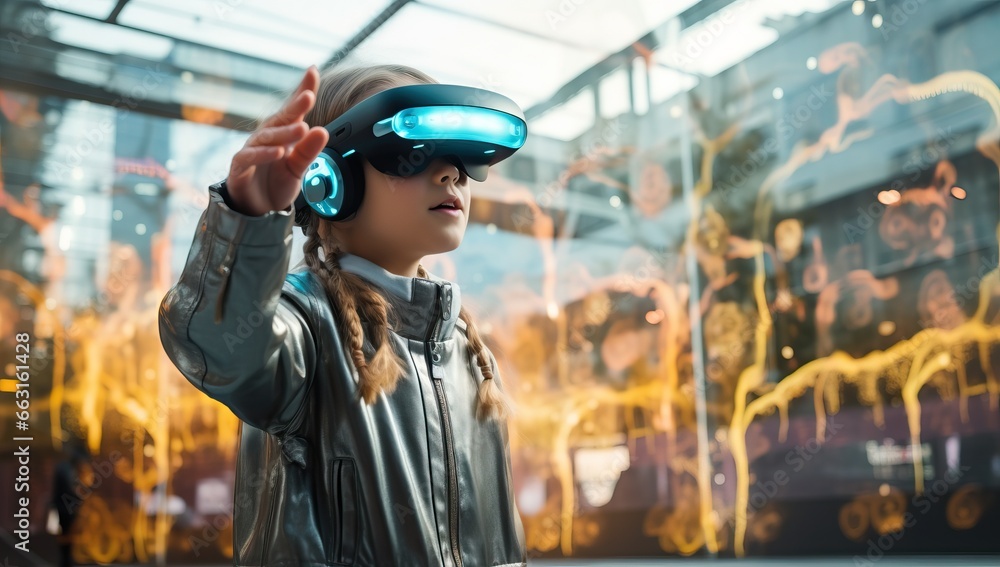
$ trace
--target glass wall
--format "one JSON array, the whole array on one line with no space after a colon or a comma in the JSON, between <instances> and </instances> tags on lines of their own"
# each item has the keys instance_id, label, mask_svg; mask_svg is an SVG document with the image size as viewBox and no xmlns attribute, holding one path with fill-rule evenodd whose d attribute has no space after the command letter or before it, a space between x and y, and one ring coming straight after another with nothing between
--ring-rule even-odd
<instances>
[{"instance_id":1,"label":"glass wall","mask_svg":"<svg viewBox=\"0 0 1000 567\"><path fill-rule=\"evenodd\" d=\"M231 156L242 144L244 135L229 130L145 115L122 108L0 90L2 117L3 209L0 213L4 248L0 279L5 364L3 390L11 399L3 413L5 454L10 455L25 443L11 441L19 418L12 405L18 381L29 385L28 429L33 455L28 507L36 529L44 529L58 449L86 448L94 457L80 490L85 496L80 510L77 561L146 562L165 549L188 555L206 545L220 558L231 551L230 523L218 520L230 511L238 420L229 410L193 390L161 351L157 321L158 304L183 265L196 222L207 203L206 185L224 176ZM16 337L24 333L31 353L27 380L14 378ZM218 535L202 544L196 539L207 527ZM16 472L13 460L5 463L5 475Z\"/></svg>"},{"instance_id":2,"label":"glass wall","mask_svg":"<svg viewBox=\"0 0 1000 567\"><path fill-rule=\"evenodd\" d=\"M997 527L996 494L1000 477L1000 361L1000 284L997 280L1000 167L1000 62L987 47L1000 7L991 2L911 2L830 2L792 9L760 2L735 2L697 22L674 21L632 46L631 54L562 105L536 118L555 137L583 113L596 124L559 148L536 138L472 208L483 225L470 228L465 246L442 262L469 291L518 398L515 474L530 547L542 556L725 555L997 550L988 534ZM627 111L606 110L625 99Z\"/></svg>"},{"instance_id":3,"label":"glass wall","mask_svg":"<svg viewBox=\"0 0 1000 567\"><path fill-rule=\"evenodd\" d=\"M460 285L518 405L510 437L517 497L531 556L720 556L841 553L862 556L918 551L1000 551L994 535L1000 523L1000 278L1000 58L993 46L1000 1L705 1L686 5L607 59L528 108L530 141L474 189L470 228L458 251L426 259L427 269ZM222 114L192 107L172 118L126 101L107 105L5 87L0 93L0 323L4 371L0 479L12 487L16 473L17 336L25 332L31 339L32 518L42 518L59 451L78 443L94 455L78 538L78 561L204 563L231 558L231 513L237 418L187 384L160 350L155 309L182 267L211 183L221 179L246 135ZM597 17L580 3L554 2L537 12L554 38L565 19ZM171 69L152 67L140 82L178 86ZM0 529L16 530L5 504Z\"/></svg>"}]
</instances>

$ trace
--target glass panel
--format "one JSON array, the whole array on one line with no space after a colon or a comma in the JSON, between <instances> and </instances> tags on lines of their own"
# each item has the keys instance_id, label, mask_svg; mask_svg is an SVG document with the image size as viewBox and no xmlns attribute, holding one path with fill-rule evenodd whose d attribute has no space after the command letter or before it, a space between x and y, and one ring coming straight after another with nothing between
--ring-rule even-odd
<instances>
[{"instance_id":1,"label":"glass panel","mask_svg":"<svg viewBox=\"0 0 1000 567\"><path fill-rule=\"evenodd\" d=\"M417 67L441 82L471 85L503 92L525 109L544 100L560 86L610 53L598 46L571 47L546 39L514 31L463 16L455 15L417 4L407 4L360 45L347 61L362 63L394 62Z\"/></svg>"},{"instance_id":2,"label":"glass panel","mask_svg":"<svg viewBox=\"0 0 1000 567\"><path fill-rule=\"evenodd\" d=\"M500 2L471 2L459 0L422 0L421 3L470 16L476 19L494 23L573 46L596 46L608 52L617 52L669 19L695 4L698 0L643 0L624 2L609 0L572 1L564 0L541 2L534 0L519 0Z\"/></svg>"},{"instance_id":3,"label":"glass panel","mask_svg":"<svg viewBox=\"0 0 1000 567\"><path fill-rule=\"evenodd\" d=\"M153 60L162 60L170 53L175 43L170 38L152 36L142 32L85 19L66 14L54 13L49 15L48 20L52 27L52 39L66 45L84 48L107 54L126 54Z\"/></svg>"},{"instance_id":4,"label":"glass panel","mask_svg":"<svg viewBox=\"0 0 1000 567\"><path fill-rule=\"evenodd\" d=\"M138 111L0 89L0 347L3 357L0 391L14 392L15 335L30 336L30 447L33 471L68 471L59 452L89 451L94 460L79 468L80 485L65 485L83 498L76 521L81 532L74 551L83 563L143 563L161 554L192 554L191 538L205 537L194 518L227 518L231 509L217 509L225 494L208 498L202 485L214 481L232 487L233 451L237 442L238 421L229 410L191 388L162 352L157 323L158 305L186 258L196 223L207 203L206 185L225 176L231 156L245 141L245 133L145 115ZM200 560L221 562L232 555L232 535L204 539ZM32 493L43 494L31 517L44 519L53 487L51 474L45 482L32 480ZM22 564L42 564L49 551L33 544L29 554L17 551ZM14 431L15 411L3 411L3 430Z\"/></svg>"},{"instance_id":5,"label":"glass panel","mask_svg":"<svg viewBox=\"0 0 1000 567\"><path fill-rule=\"evenodd\" d=\"M117 4L117 0L87 0L72 2L67 2L64 0L40 0L42 5L79 14L101 19L106 19Z\"/></svg>"},{"instance_id":6,"label":"glass panel","mask_svg":"<svg viewBox=\"0 0 1000 567\"><path fill-rule=\"evenodd\" d=\"M820 549L861 556L891 538L894 553L944 549L958 536L978 550L992 549L989 498L999 491L996 406L1000 348L1000 285L996 277L1000 215L1000 64L987 45L1000 16L997 4L792 3L733 3L736 20L719 12L699 22L668 24L651 61L632 64L635 72L648 69L651 104L643 117L594 118L590 91L611 84L597 75L572 99L533 120L521 162L501 164L474 205L468 241L436 265L452 270L480 313L520 407L515 473L530 547L541 556L750 555L798 553ZM545 126L572 104L591 115ZM503 266L491 266L481 258L504 257Z\"/></svg>"},{"instance_id":7,"label":"glass panel","mask_svg":"<svg viewBox=\"0 0 1000 567\"><path fill-rule=\"evenodd\" d=\"M782 21L797 19L802 20L804 14L823 12L846 0L813 0L791 3L778 0L763 0L757 1L741 0L724 7L704 20L684 29L679 38L668 38L663 48L657 51L657 60L690 73L712 76L741 62L778 39Z\"/></svg>"},{"instance_id":8,"label":"glass panel","mask_svg":"<svg viewBox=\"0 0 1000 567\"><path fill-rule=\"evenodd\" d=\"M593 91L587 90L577 95L565 103L545 113L529 124L529 131L531 135L544 136L564 141L576 139L584 132L592 128L595 120Z\"/></svg>"},{"instance_id":9,"label":"glass panel","mask_svg":"<svg viewBox=\"0 0 1000 567\"><path fill-rule=\"evenodd\" d=\"M612 118L631 111L629 76L627 70L623 68L609 75L602 80L599 87L600 113L603 118Z\"/></svg>"},{"instance_id":10,"label":"glass panel","mask_svg":"<svg viewBox=\"0 0 1000 567\"><path fill-rule=\"evenodd\" d=\"M672 98L679 93L688 91L698 84L698 79L694 76L683 73L657 64L647 69L649 97L651 104L661 103Z\"/></svg>"},{"instance_id":11,"label":"glass panel","mask_svg":"<svg viewBox=\"0 0 1000 567\"><path fill-rule=\"evenodd\" d=\"M643 115L648 111L650 102L649 83L649 79L647 71L647 67L644 60L640 59L634 59L632 63L632 85L634 100L634 111L639 116Z\"/></svg>"},{"instance_id":12,"label":"glass panel","mask_svg":"<svg viewBox=\"0 0 1000 567\"><path fill-rule=\"evenodd\" d=\"M277 17L269 19L251 13L250 7L241 5L232 7L223 2L207 3L190 1L187 6L175 6L175 2L161 3L135 1L128 4L118 20L123 24L166 34L198 43L300 67L324 61L347 38L327 33L320 34L315 28Z\"/></svg>"}]
</instances>

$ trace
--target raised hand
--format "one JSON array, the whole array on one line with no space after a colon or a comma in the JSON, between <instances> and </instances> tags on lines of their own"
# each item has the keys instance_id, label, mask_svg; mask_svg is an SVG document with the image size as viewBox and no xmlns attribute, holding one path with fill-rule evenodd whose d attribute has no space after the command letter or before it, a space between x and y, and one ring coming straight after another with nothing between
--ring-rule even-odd
<instances>
[{"instance_id":1,"label":"raised hand","mask_svg":"<svg viewBox=\"0 0 1000 567\"><path fill-rule=\"evenodd\" d=\"M307 168L327 143L329 134L324 127L318 126L311 128L302 120L316 102L316 90L319 84L319 73L315 66L311 66L294 92L280 110L263 121L251 135L243 147L233 158L227 182L230 197L236 209L243 214L259 216L271 211L285 210L293 204L300 190L301 180Z\"/></svg>"}]
</instances>

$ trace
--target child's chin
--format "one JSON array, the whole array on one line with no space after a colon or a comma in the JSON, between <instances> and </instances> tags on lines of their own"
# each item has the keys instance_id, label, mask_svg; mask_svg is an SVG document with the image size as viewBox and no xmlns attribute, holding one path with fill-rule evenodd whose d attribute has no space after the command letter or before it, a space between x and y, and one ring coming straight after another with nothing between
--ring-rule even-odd
<instances>
[{"instance_id":1,"label":"child's chin","mask_svg":"<svg viewBox=\"0 0 1000 567\"><path fill-rule=\"evenodd\" d=\"M459 247L462 241L462 235L454 237L446 237L435 243L430 254L441 254L453 251Z\"/></svg>"}]
</instances>

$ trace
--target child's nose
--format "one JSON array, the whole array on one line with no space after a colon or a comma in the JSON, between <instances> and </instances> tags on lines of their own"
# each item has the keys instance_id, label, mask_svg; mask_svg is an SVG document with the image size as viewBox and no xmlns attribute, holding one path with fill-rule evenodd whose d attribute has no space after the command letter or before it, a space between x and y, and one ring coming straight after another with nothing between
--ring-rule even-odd
<instances>
[{"instance_id":1,"label":"child's nose","mask_svg":"<svg viewBox=\"0 0 1000 567\"><path fill-rule=\"evenodd\" d=\"M440 158L432 163L430 167L431 173L431 177L437 184L444 185L454 184L458 185L463 177L459 168L454 164L444 159Z\"/></svg>"}]
</instances>

